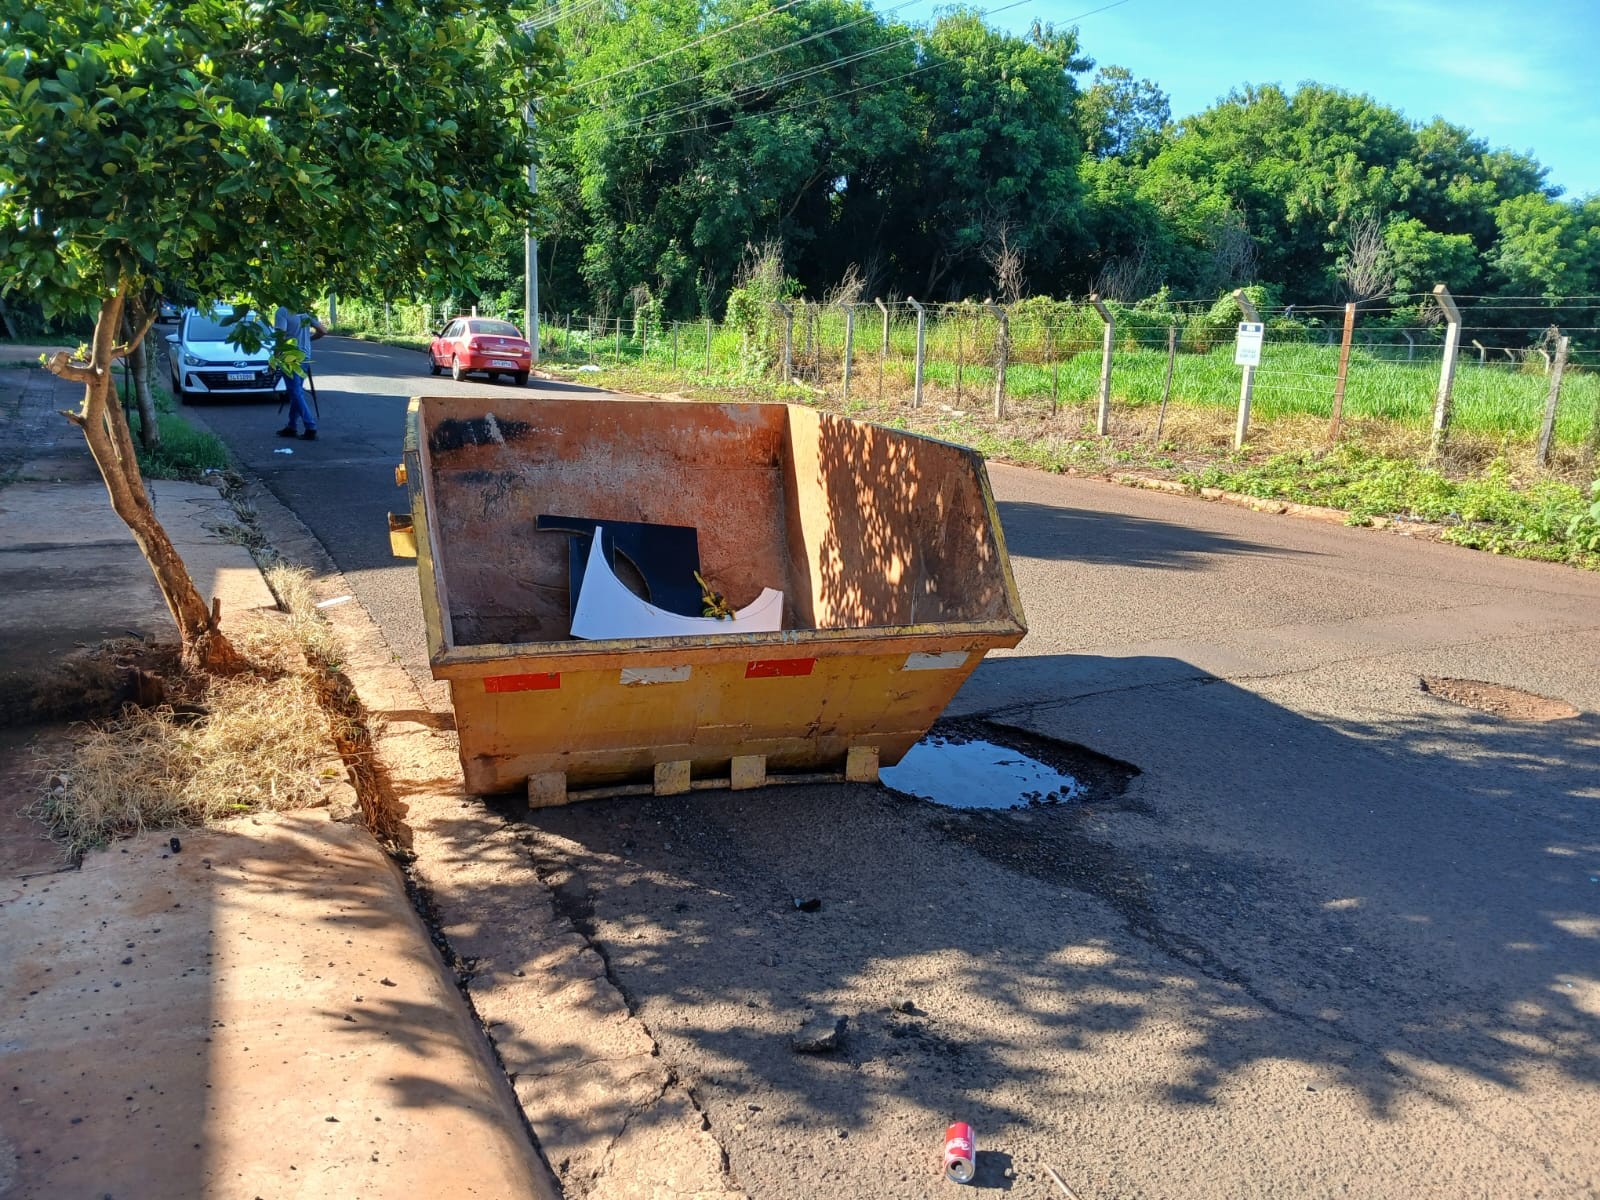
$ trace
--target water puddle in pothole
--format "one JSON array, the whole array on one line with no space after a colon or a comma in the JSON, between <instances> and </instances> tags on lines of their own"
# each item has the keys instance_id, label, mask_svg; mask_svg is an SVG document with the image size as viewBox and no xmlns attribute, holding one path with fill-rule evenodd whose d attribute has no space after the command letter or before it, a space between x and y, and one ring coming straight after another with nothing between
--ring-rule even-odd
<instances>
[{"instance_id":1,"label":"water puddle in pothole","mask_svg":"<svg viewBox=\"0 0 1600 1200\"><path fill-rule=\"evenodd\" d=\"M964 809L1011 809L1036 804L1075 800L1088 790L1078 779L1011 748L980 739L958 739L932 733L914 746L896 766L881 769L880 780L889 788L948 807Z\"/></svg>"}]
</instances>

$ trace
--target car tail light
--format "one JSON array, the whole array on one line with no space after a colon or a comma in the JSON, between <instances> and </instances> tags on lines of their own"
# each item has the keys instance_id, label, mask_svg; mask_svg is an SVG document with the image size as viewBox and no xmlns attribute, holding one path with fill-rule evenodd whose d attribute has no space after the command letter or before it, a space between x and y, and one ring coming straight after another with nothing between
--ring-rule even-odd
<instances>
[{"instance_id":1,"label":"car tail light","mask_svg":"<svg viewBox=\"0 0 1600 1200\"><path fill-rule=\"evenodd\" d=\"M468 339L467 348L472 351L477 351L483 349L482 339L475 337Z\"/></svg>"}]
</instances>

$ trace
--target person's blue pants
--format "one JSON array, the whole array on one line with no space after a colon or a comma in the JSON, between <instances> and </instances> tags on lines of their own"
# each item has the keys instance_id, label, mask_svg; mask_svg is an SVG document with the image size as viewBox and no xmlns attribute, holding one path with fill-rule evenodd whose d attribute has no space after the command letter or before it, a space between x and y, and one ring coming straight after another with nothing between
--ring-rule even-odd
<instances>
[{"instance_id":1,"label":"person's blue pants","mask_svg":"<svg viewBox=\"0 0 1600 1200\"><path fill-rule=\"evenodd\" d=\"M298 426L308 430L314 430L318 427L315 417L307 401L303 379L298 376L287 374L284 376L289 404L288 417L288 427L292 429Z\"/></svg>"}]
</instances>

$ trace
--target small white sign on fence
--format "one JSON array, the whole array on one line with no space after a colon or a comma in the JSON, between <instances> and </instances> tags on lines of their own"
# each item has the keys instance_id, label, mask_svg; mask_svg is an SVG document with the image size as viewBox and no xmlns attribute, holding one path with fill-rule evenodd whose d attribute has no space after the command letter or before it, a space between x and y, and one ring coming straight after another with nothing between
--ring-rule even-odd
<instances>
[{"instance_id":1,"label":"small white sign on fence","mask_svg":"<svg viewBox=\"0 0 1600 1200\"><path fill-rule=\"evenodd\" d=\"M1235 359L1235 365L1256 366L1260 365L1264 331L1264 324L1259 322L1240 322L1237 327Z\"/></svg>"}]
</instances>

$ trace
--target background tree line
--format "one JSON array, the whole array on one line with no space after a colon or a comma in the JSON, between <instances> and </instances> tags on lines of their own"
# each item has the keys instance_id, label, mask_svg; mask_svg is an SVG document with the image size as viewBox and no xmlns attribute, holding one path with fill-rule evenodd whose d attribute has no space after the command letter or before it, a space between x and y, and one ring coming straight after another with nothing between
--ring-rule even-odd
<instances>
[{"instance_id":1,"label":"background tree line","mask_svg":"<svg viewBox=\"0 0 1600 1200\"><path fill-rule=\"evenodd\" d=\"M675 319L721 313L751 247L779 245L786 273L810 296L823 296L857 267L862 294L944 300L1014 291L1062 296L1095 290L1126 302L1158 292L1198 298L1249 282L1302 305L1425 291L1438 281L1482 297L1585 297L1600 291L1600 198L1564 199L1533 157L1500 149L1444 119L1420 124L1376 100L1323 85L1244 87L1199 115L1174 123L1161 87L1112 65L1095 72L1076 31L1037 24L1023 37L995 30L976 9L949 11L930 24L910 24L855 0L570 0L554 25L569 67L567 93L539 122L542 290L547 309L624 312L643 302ZM521 253L508 236L505 260L485 273L485 297L503 287L507 309L520 305ZM1583 304L1551 308L1547 319L1572 323L1594 312Z\"/></svg>"}]
</instances>

